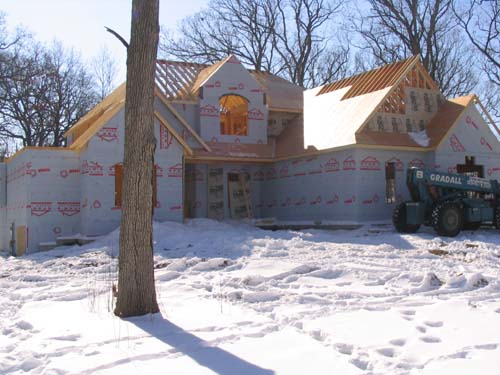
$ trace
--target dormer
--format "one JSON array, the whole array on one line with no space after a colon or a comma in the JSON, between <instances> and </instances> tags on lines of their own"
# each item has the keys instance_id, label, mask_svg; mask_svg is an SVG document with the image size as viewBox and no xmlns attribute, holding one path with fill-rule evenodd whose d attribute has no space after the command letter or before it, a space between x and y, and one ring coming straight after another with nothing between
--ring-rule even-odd
<instances>
[{"instance_id":1,"label":"dormer","mask_svg":"<svg viewBox=\"0 0 500 375\"><path fill-rule=\"evenodd\" d=\"M192 127L211 148L210 154L234 154L250 156L269 157L302 150L303 129L302 118L303 107L302 88L270 73L248 70L233 55L212 65L205 65L193 63L158 60L157 67L156 80L158 91Z\"/></svg>"},{"instance_id":2,"label":"dormer","mask_svg":"<svg viewBox=\"0 0 500 375\"><path fill-rule=\"evenodd\" d=\"M267 132L268 108L266 104L266 95L263 88L259 83L242 65L232 54L224 60L201 71L193 89L198 92L200 121L200 135L206 142L218 143L267 144Z\"/></svg>"}]
</instances>

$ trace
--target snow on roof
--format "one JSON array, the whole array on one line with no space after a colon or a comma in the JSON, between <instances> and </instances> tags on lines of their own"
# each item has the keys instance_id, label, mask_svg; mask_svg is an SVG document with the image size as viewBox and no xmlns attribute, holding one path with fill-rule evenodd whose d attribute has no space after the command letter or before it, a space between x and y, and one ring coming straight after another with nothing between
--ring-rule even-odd
<instances>
[{"instance_id":1,"label":"snow on roof","mask_svg":"<svg viewBox=\"0 0 500 375\"><path fill-rule=\"evenodd\" d=\"M359 144L388 146L411 147L426 147L433 148L438 146L441 141L449 131L458 121L470 104L477 99L474 95L469 95L445 101L441 106L436 114L431 120L427 126L424 134L416 133L397 133L373 131L367 128L356 134L356 142Z\"/></svg>"},{"instance_id":2,"label":"snow on roof","mask_svg":"<svg viewBox=\"0 0 500 375\"><path fill-rule=\"evenodd\" d=\"M409 132L408 134L412 140L416 142L419 145L423 147L427 147L429 144L430 140L425 129L419 132Z\"/></svg>"}]
</instances>

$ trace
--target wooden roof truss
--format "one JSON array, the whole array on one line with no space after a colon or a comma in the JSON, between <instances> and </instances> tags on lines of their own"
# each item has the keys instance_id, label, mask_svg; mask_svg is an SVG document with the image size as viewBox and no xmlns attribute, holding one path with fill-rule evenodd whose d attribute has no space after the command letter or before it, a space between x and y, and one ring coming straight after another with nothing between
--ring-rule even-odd
<instances>
[{"instance_id":1,"label":"wooden roof truss","mask_svg":"<svg viewBox=\"0 0 500 375\"><path fill-rule=\"evenodd\" d=\"M394 90L385 100L381 106L379 112L391 113L400 114L406 114L406 106L405 93L404 88L405 86L401 84L396 88Z\"/></svg>"},{"instance_id":2,"label":"wooden roof truss","mask_svg":"<svg viewBox=\"0 0 500 375\"><path fill-rule=\"evenodd\" d=\"M421 63L419 62L412 67L410 69L404 78L399 84L384 101L380 107L379 112L399 114L406 114L406 103L405 88L408 87L432 90L439 90L437 85L423 67Z\"/></svg>"},{"instance_id":3,"label":"wooden roof truss","mask_svg":"<svg viewBox=\"0 0 500 375\"><path fill-rule=\"evenodd\" d=\"M350 86L350 88L341 99L344 100L377 91L394 85L407 70L412 65L419 60L419 56L415 56L408 59L383 66L379 68L350 77L324 86L316 95L320 95Z\"/></svg>"},{"instance_id":4,"label":"wooden roof truss","mask_svg":"<svg viewBox=\"0 0 500 375\"><path fill-rule=\"evenodd\" d=\"M408 59L383 66L379 68L328 84L322 87L317 96L344 88L350 87L341 100L344 100L374 92L389 87L396 85L401 81L401 77L404 76L403 83L406 86L429 89L434 89L438 90L438 86L432 79L421 64L419 56L414 56ZM404 98L404 91L398 87L397 92L390 95L387 102L383 106L384 111L399 113L404 113L404 103L397 103L400 98Z\"/></svg>"},{"instance_id":5,"label":"wooden roof truss","mask_svg":"<svg viewBox=\"0 0 500 375\"><path fill-rule=\"evenodd\" d=\"M168 99L187 100L195 100L195 93L192 92L193 85L200 72L208 66L201 64L158 60L156 66L156 83L165 97Z\"/></svg>"},{"instance_id":6,"label":"wooden roof truss","mask_svg":"<svg viewBox=\"0 0 500 375\"><path fill-rule=\"evenodd\" d=\"M419 64L415 64L406 76L403 82L406 86L417 88L433 90L439 90L438 86L425 69L421 63L417 63Z\"/></svg>"}]
</instances>

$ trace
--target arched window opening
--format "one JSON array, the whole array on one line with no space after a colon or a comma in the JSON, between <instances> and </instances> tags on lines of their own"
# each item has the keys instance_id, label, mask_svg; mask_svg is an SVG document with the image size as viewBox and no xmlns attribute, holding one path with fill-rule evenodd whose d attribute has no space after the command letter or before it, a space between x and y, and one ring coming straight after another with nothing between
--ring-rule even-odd
<instances>
[{"instance_id":1,"label":"arched window opening","mask_svg":"<svg viewBox=\"0 0 500 375\"><path fill-rule=\"evenodd\" d=\"M231 135L246 136L248 133L248 102L246 98L238 95L224 95L219 100L220 123L221 133L223 135Z\"/></svg>"}]
</instances>

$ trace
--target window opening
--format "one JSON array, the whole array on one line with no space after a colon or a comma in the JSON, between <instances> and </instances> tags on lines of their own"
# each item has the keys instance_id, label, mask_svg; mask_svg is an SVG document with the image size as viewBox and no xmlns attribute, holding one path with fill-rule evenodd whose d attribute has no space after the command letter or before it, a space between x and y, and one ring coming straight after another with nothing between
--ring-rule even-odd
<instances>
[{"instance_id":1,"label":"window opening","mask_svg":"<svg viewBox=\"0 0 500 375\"><path fill-rule=\"evenodd\" d=\"M115 198L114 202L116 207L122 207L123 185L123 164L119 163L115 165ZM155 166L153 174L153 211L156 206L157 202L157 167Z\"/></svg>"},{"instance_id":2,"label":"window opening","mask_svg":"<svg viewBox=\"0 0 500 375\"><path fill-rule=\"evenodd\" d=\"M246 136L248 133L248 102L246 98L238 95L224 95L219 100L220 124L220 130L222 135L231 135Z\"/></svg>"},{"instance_id":3,"label":"window opening","mask_svg":"<svg viewBox=\"0 0 500 375\"><path fill-rule=\"evenodd\" d=\"M385 168L386 186L386 202L389 203L395 203L396 201L396 195L395 174L396 170L395 166L395 162L386 162Z\"/></svg>"}]
</instances>

